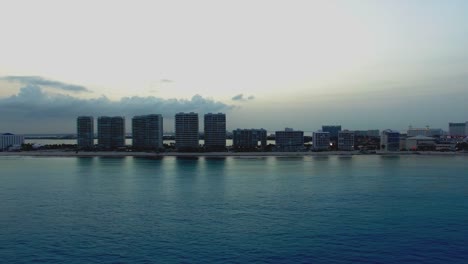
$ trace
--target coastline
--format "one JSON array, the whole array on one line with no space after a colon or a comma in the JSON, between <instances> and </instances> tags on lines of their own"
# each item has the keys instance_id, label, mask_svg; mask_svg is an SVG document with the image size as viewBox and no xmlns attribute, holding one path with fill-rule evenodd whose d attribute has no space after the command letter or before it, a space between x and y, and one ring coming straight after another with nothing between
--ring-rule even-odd
<instances>
[{"instance_id":1,"label":"coastline","mask_svg":"<svg viewBox=\"0 0 468 264\"><path fill-rule=\"evenodd\" d=\"M366 153L361 153L357 151L336 151L314 152L208 152L204 153L166 152L162 153L146 152L122 152L112 151L106 152L102 151L94 152L89 152L59 151L55 150L53 151L32 151L10 152L0 152L0 157L10 156L11 157L93 157L301 157L340 156L385 156L407 156L411 155L418 156L468 156L468 152L437 152L433 151L415 152L388 152Z\"/></svg>"}]
</instances>

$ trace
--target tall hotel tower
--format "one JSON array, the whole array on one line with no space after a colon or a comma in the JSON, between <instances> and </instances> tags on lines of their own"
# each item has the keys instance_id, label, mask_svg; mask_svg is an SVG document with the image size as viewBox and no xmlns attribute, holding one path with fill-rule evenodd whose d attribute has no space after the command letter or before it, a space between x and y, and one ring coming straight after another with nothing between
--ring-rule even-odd
<instances>
[{"instance_id":1,"label":"tall hotel tower","mask_svg":"<svg viewBox=\"0 0 468 264\"><path fill-rule=\"evenodd\" d=\"M111 117L103 116L98 118L98 145L103 148L108 149L112 149L125 146L125 121L124 117L116 116L118 117Z\"/></svg>"},{"instance_id":2,"label":"tall hotel tower","mask_svg":"<svg viewBox=\"0 0 468 264\"><path fill-rule=\"evenodd\" d=\"M176 142L176 148L180 150L192 150L198 148L199 144L199 123L198 114L193 112L189 113L177 113L175 116L175 132L176 134L175 138Z\"/></svg>"},{"instance_id":3,"label":"tall hotel tower","mask_svg":"<svg viewBox=\"0 0 468 264\"><path fill-rule=\"evenodd\" d=\"M136 116L132 118L132 130L133 146L135 149L150 150L155 150L159 149L163 147L163 117L159 114L152 114L148 115Z\"/></svg>"},{"instance_id":4,"label":"tall hotel tower","mask_svg":"<svg viewBox=\"0 0 468 264\"><path fill-rule=\"evenodd\" d=\"M204 140L206 149L211 150L225 150L226 146L226 115L222 113L215 114L209 113L204 115Z\"/></svg>"},{"instance_id":5,"label":"tall hotel tower","mask_svg":"<svg viewBox=\"0 0 468 264\"><path fill-rule=\"evenodd\" d=\"M79 148L87 149L95 147L94 146L94 118L91 116L81 116L77 118L77 144Z\"/></svg>"}]
</instances>

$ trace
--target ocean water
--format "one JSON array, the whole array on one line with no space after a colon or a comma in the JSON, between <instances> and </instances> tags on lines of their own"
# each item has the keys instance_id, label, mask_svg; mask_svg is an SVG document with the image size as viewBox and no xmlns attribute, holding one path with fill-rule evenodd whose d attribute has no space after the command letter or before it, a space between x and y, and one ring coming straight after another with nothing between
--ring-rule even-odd
<instances>
[{"instance_id":1,"label":"ocean water","mask_svg":"<svg viewBox=\"0 0 468 264\"><path fill-rule=\"evenodd\" d=\"M468 157L394 156L359 156L347 157L331 156L327 157L282 158L278 157L256 158L179 158L169 157L158 159L134 158L66 158L0 157L0 262L5 263L468 263Z\"/></svg>"}]
</instances>

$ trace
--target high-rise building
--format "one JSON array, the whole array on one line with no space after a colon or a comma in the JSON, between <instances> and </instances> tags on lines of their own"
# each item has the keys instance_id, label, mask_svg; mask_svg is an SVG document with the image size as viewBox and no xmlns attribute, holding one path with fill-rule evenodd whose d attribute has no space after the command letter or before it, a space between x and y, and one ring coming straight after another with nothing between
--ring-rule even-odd
<instances>
[{"instance_id":1,"label":"high-rise building","mask_svg":"<svg viewBox=\"0 0 468 264\"><path fill-rule=\"evenodd\" d=\"M313 146L312 146L314 150L328 150L330 147L330 134L329 132L325 132L320 131L316 132L313 132Z\"/></svg>"},{"instance_id":2,"label":"high-rise building","mask_svg":"<svg viewBox=\"0 0 468 264\"><path fill-rule=\"evenodd\" d=\"M24 144L24 136L22 135L16 135L9 133L3 133L5 134L0 134L0 151L4 151L12 148L15 147L18 149L20 149L22 144Z\"/></svg>"},{"instance_id":3,"label":"high-rise building","mask_svg":"<svg viewBox=\"0 0 468 264\"><path fill-rule=\"evenodd\" d=\"M341 125L324 125L326 126L322 126L322 131L325 132L329 132L330 134L330 138L335 139L338 137L338 134L341 130Z\"/></svg>"},{"instance_id":4,"label":"high-rise building","mask_svg":"<svg viewBox=\"0 0 468 264\"><path fill-rule=\"evenodd\" d=\"M468 134L468 122L464 123L449 123L449 134L450 136L459 137L467 136Z\"/></svg>"},{"instance_id":5,"label":"high-rise building","mask_svg":"<svg viewBox=\"0 0 468 264\"><path fill-rule=\"evenodd\" d=\"M89 149L94 147L94 118L91 116L79 116L77 119L77 144L79 148L85 149Z\"/></svg>"},{"instance_id":6,"label":"high-rise building","mask_svg":"<svg viewBox=\"0 0 468 264\"><path fill-rule=\"evenodd\" d=\"M102 116L98 118L98 143L99 147L106 149L113 149L125 146L125 118L120 116L112 117Z\"/></svg>"},{"instance_id":7,"label":"high-rise building","mask_svg":"<svg viewBox=\"0 0 468 264\"><path fill-rule=\"evenodd\" d=\"M175 116L175 140L176 148L180 150L193 150L199 148L199 121L198 114L193 112L189 113L177 113Z\"/></svg>"},{"instance_id":8,"label":"high-rise building","mask_svg":"<svg viewBox=\"0 0 468 264\"><path fill-rule=\"evenodd\" d=\"M261 148L265 148L267 141L267 131L264 129L237 129L233 131L233 146L235 149L242 150L242 149L246 150L250 150L258 148L258 144L260 141Z\"/></svg>"},{"instance_id":9,"label":"high-rise building","mask_svg":"<svg viewBox=\"0 0 468 264\"><path fill-rule=\"evenodd\" d=\"M224 150L226 147L226 115L222 113L213 114L209 113L204 115L204 137L205 147L209 150Z\"/></svg>"},{"instance_id":10,"label":"high-rise building","mask_svg":"<svg viewBox=\"0 0 468 264\"><path fill-rule=\"evenodd\" d=\"M388 129L383 131L382 132L380 141L381 147L381 149L385 151L399 151L400 149L400 132Z\"/></svg>"},{"instance_id":11,"label":"high-rise building","mask_svg":"<svg viewBox=\"0 0 468 264\"><path fill-rule=\"evenodd\" d=\"M300 150L304 148L304 132L302 131L296 131L290 128L287 128L283 131L276 131L275 134L275 141L277 149L281 151L296 151Z\"/></svg>"},{"instance_id":12,"label":"high-rise building","mask_svg":"<svg viewBox=\"0 0 468 264\"><path fill-rule=\"evenodd\" d=\"M354 134L353 132L348 130L343 130L345 131L340 131L338 134L338 148L339 150L350 151L354 150Z\"/></svg>"},{"instance_id":13,"label":"high-rise building","mask_svg":"<svg viewBox=\"0 0 468 264\"><path fill-rule=\"evenodd\" d=\"M132 119L132 144L135 149L146 150L155 150L163 148L163 117L159 114L152 114L148 115L134 116Z\"/></svg>"}]
</instances>

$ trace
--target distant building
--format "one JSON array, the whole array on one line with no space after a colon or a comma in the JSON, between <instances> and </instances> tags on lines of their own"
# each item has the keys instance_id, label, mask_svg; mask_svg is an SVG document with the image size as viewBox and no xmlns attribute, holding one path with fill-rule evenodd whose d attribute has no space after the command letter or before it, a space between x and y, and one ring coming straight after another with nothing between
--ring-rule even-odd
<instances>
[{"instance_id":1,"label":"distant building","mask_svg":"<svg viewBox=\"0 0 468 264\"><path fill-rule=\"evenodd\" d=\"M335 140L338 136L338 134L341 130L341 125L325 125L327 126L322 126L322 131L325 132L329 132L330 134L330 138L335 138Z\"/></svg>"},{"instance_id":2,"label":"distant building","mask_svg":"<svg viewBox=\"0 0 468 264\"><path fill-rule=\"evenodd\" d=\"M267 139L267 131L264 129L237 129L233 131L233 147L236 149L253 149L258 148L258 143L260 142L261 147L264 148L266 147Z\"/></svg>"},{"instance_id":3,"label":"distant building","mask_svg":"<svg viewBox=\"0 0 468 264\"><path fill-rule=\"evenodd\" d=\"M338 134L338 148L339 150L350 151L354 150L354 132L346 130L342 131L341 130Z\"/></svg>"},{"instance_id":4,"label":"distant building","mask_svg":"<svg viewBox=\"0 0 468 264\"><path fill-rule=\"evenodd\" d=\"M204 146L209 150L225 150L226 146L226 115L222 113L213 114L209 113L204 115Z\"/></svg>"},{"instance_id":5,"label":"distant building","mask_svg":"<svg viewBox=\"0 0 468 264\"><path fill-rule=\"evenodd\" d=\"M24 145L24 136L22 135L16 135L9 133L3 133L5 134L0 134L0 151L5 151L11 148L18 148L18 145L20 148L23 143Z\"/></svg>"},{"instance_id":6,"label":"distant building","mask_svg":"<svg viewBox=\"0 0 468 264\"><path fill-rule=\"evenodd\" d=\"M94 118L91 116L79 116L77 119L77 144L78 148L80 148L89 149L94 147Z\"/></svg>"},{"instance_id":7,"label":"distant building","mask_svg":"<svg viewBox=\"0 0 468 264\"><path fill-rule=\"evenodd\" d=\"M410 127L407 131L407 136L410 137L420 136L433 137L439 137L443 135L443 130L441 129L420 128L414 128Z\"/></svg>"},{"instance_id":8,"label":"distant building","mask_svg":"<svg viewBox=\"0 0 468 264\"><path fill-rule=\"evenodd\" d=\"M459 137L467 136L468 134L468 122L464 122L466 123L449 123L449 134L450 136Z\"/></svg>"},{"instance_id":9,"label":"distant building","mask_svg":"<svg viewBox=\"0 0 468 264\"><path fill-rule=\"evenodd\" d=\"M354 133L355 137L371 137L375 138L380 137L380 131L378 130L355 130Z\"/></svg>"},{"instance_id":10,"label":"distant building","mask_svg":"<svg viewBox=\"0 0 468 264\"><path fill-rule=\"evenodd\" d=\"M381 149L387 151L399 151L400 149L400 132L388 129L383 131L382 131L380 143L381 145Z\"/></svg>"},{"instance_id":11,"label":"distant building","mask_svg":"<svg viewBox=\"0 0 468 264\"><path fill-rule=\"evenodd\" d=\"M317 132L313 132L313 149L316 150L328 150L330 147L330 133L328 132L323 132L319 131Z\"/></svg>"},{"instance_id":12,"label":"distant building","mask_svg":"<svg viewBox=\"0 0 468 264\"><path fill-rule=\"evenodd\" d=\"M132 118L132 144L135 149L148 150L155 150L163 148L163 117L159 114L152 114L146 115L136 116Z\"/></svg>"},{"instance_id":13,"label":"distant building","mask_svg":"<svg viewBox=\"0 0 468 264\"><path fill-rule=\"evenodd\" d=\"M175 132L176 148L180 150L193 150L199 148L199 121L198 114L193 112L189 113L177 113L175 116Z\"/></svg>"},{"instance_id":14,"label":"distant building","mask_svg":"<svg viewBox=\"0 0 468 264\"><path fill-rule=\"evenodd\" d=\"M296 151L300 150L304 148L304 132L302 131L295 131L291 128L287 128L283 131L276 131L275 134L275 141L277 149L281 151Z\"/></svg>"},{"instance_id":15,"label":"distant building","mask_svg":"<svg viewBox=\"0 0 468 264\"><path fill-rule=\"evenodd\" d=\"M421 149L434 148L435 150L436 141L435 143L435 138L418 135L419 136L410 137L406 138L406 149L411 150L416 150Z\"/></svg>"},{"instance_id":16,"label":"distant building","mask_svg":"<svg viewBox=\"0 0 468 264\"><path fill-rule=\"evenodd\" d=\"M125 146L125 118L118 116L112 117L102 116L98 118L98 143L99 147L106 149L113 149Z\"/></svg>"}]
</instances>

